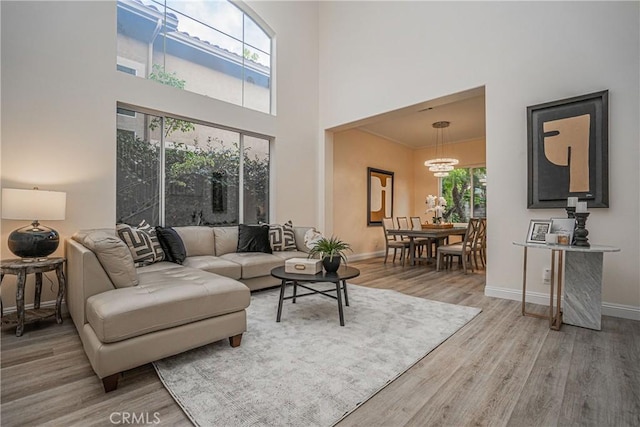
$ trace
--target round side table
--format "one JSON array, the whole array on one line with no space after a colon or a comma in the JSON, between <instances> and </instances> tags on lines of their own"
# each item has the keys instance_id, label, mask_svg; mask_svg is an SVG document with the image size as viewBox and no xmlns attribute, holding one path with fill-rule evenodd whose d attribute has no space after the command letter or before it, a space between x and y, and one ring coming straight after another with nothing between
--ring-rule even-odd
<instances>
[{"instance_id":1,"label":"round side table","mask_svg":"<svg viewBox=\"0 0 640 427\"><path fill-rule=\"evenodd\" d=\"M17 275L16 292L16 306L17 312L14 314L3 316L2 324L17 324L16 332L16 336L20 337L23 333L25 323L29 323L41 320L55 315L58 324L62 323L61 305L65 290L65 278L63 270L65 259L60 257L52 257L42 261L25 262L20 259L1 260L0 265L0 285L3 279L6 274ZM42 285L42 274L46 272L55 270L58 282L58 292L55 309L41 309L40 304ZM28 274L35 274L35 285L34 308L29 310L25 310L24 305L24 294L26 282L26 278Z\"/></svg>"}]
</instances>

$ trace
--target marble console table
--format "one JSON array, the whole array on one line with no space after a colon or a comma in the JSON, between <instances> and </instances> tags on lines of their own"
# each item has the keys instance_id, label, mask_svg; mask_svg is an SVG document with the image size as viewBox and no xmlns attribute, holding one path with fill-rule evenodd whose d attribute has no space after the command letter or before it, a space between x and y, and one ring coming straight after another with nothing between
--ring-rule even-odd
<instances>
[{"instance_id":1,"label":"marble console table","mask_svg":"<svg viewBox=\"0 0 640 427\"><path fill-rule=\"evenodd\" d=\"M601 330L601 323L603 255L606 252L619 252L620 249L612 246L594 245L583 247L565 245L513 242L513 244L524 248L522 310L522 314L537 317L547 317L525 311L527 252L528 248L551 250L551 282L549 316L550 328L559 330L562 323L583 327L596 330ZM564 303L561 309L561 300L563 283L564 281ZM554 289L557 285L556 302L556 310L554 310ZM563 271L563 254L566 259Z\"/></svg>"}]
</instances>

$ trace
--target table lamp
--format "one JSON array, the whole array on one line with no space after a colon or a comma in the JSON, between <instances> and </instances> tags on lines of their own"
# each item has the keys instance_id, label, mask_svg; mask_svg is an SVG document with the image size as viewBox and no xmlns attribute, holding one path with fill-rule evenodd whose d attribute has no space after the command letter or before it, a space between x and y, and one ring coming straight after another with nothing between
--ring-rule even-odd
<instances>
[{"instance_id":1,"label":"table lamp","mask_svg":"<svg viewBox=\"0 0 640 427\"><path fill-rule=\"evenodd\" d=\"M8 245L11 252L25 261L36 261L45 259L56 250L59 244L59 235L55 230L39 224L39 220L64 220L66 208L66 192L43 191L36 188L32 190L20 189L10 189L4 188L2 192L2 210L1 215L3 219L20 220L33 220L32 224L13 231L8 237Z\"/></svg>"}]
</instances>

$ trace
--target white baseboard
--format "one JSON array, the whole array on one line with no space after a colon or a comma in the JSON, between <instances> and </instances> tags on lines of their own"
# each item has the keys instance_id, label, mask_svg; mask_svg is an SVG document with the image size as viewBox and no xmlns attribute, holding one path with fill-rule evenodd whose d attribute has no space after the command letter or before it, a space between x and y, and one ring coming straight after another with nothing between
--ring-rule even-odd
<instances>
[{"instance_id":1,"label":"white baseboard","mask_svg":"<svg viewBox=\"0 0 640 427\"><path fill-rule=\"evenodd\" d=\"M362 253L351 255L347 257L348 261L359 261L372 258L384 256L384 251L377 251L379 252L363 253Z\"/></svg>"},{"instance_id":2,"label":"white baseboard","mask_svg":"<svg viewBox=\"0 0 640 427\"><path fill-rule=\"evenodd\" d=\"M602 314L609 316L634 320L640 320L640 307L612 303L602 302ZM522 301L522 291L514 289L485 286L485 295L487 296L518 301ZM549 293L534 292L528 291L526 295L526 302L547 306L549 305Z\"/></svg>"}]
</instances>

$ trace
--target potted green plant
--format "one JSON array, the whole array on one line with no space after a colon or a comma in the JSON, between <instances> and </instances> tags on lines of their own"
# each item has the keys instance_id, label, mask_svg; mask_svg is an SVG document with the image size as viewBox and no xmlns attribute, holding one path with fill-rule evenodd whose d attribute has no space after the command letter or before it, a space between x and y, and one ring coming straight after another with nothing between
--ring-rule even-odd
<instances>
[{"instance_id":1,"label":"potted green plant","mask_svg":"<svg viewBox=\"0 0 640 427\"><path fill-rule=\"evenodd\" d=\"M330 239L324 237L318 240L310 250L309 255L309 259L318 255L322 260L323 266L326 272L336 272L340 266L341 260L344 260L346 266L347 260L345 254L346 250L353 251L348 243L342 241L333 235Z\"/></svg>"}]
</instances>

